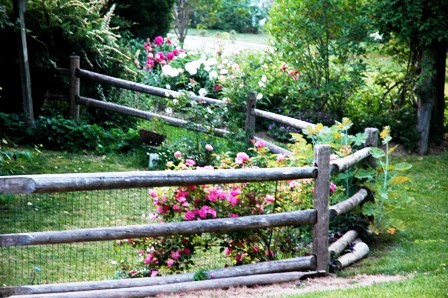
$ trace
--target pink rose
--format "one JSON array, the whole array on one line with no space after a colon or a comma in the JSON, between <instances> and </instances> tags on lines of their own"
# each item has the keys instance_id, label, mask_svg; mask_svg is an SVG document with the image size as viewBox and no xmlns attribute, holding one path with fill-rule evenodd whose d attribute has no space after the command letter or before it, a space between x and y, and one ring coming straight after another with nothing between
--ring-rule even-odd
<instances>
[{"instance_id":1,"label":"pink rose","mask_svg":"<svg viewBox=\"0 0 448 298\"><path fill-rule=\"evenodd\" d=\"M167 265L168 267L172 267L174 264L174 260L172 259L168 259L167 261Z\"/></svg>"},{"instance_id":2,"label":"pink rose","mask_svg":"<svg viewBox=\"0 0 448 298\"><path fill-rule=\"evenodd\" d=\"M279 162L283 162L285 160L286 156L285 154L278 154L276 159L278 163Z\"/></svg>"},{"instance_id":3,"label":"pink rose","mask_svg":"<svg viewBox=\"0 0 448 298\"><path fill-rule=\"evenodd\" d=\"M196 210L192 211L187 211L184 216L186 220L193 220L195 218L196 214Z\"/></svg>"},{"instance_id":4,"label":"pink rose","mask_svg":"<svg viewBox=\"0 0 448 298\"><path fill-rule=\"evenodd\" d=\"M175 54L171 52L169 52L166 54L166 58L169 60L174 60L175 56Z\"/></svg>"},{"instance_id":5,"label":"pink rose","mask_svg":"<svg viewBox=\"0 0 448 298\"><path fill-rule=\"evenodd\" d=\"M259 140L255 142L254 145L254 146L258 148L262 148L266 146L266 143L263 141Z\"/></svg>"},{"instance_id":6,"label":"pink rose","mask_svg":"<svg viewBox=\"0 0 448 298\"><path fill-rule=\"evenodd\" d=\"M180 257L180 251L178 250L172 250L170 254L171 258L175 260L178 260Z\"/></svg>"},{"instance_id":7,"label":"pink rose","mask_svg":"<svg viewBox=\"0 0 448 298\"><path fill-rule=\"evenodd\" d=\"M332 193L335 192L337 187L336 186L332 181L330 184L330 190Z\"/></svg>"},{"instance_id":8,"label":"pink rose","mask_svg":"<svg viewBox=\"0 0 448 298\"><path fill-rule=\"evenodd\" d=\"M238 154L237 152L237 157L235 159L235 163L239 164L243 164L244 162L249 160L249 156L244 152L239 152Z\"/></svg>"},{"instance_id":9,"label":"pink rose","mask_svg":"<svg viewBox=\"0 0 448 298\"><path fill-rule=\"evenodd\" d=\"M214 149L210 144L206 144L205 147L206 150L208 151L212 151Z\"/></svg>"},{"instance_id":10,"label":"pink rose","mask_svg":"<svg viewBox=\"0 0 448 298\"><path fill-rule=\"evenodd\" d=\"M187 159L185 162L186 165L189 166L194 166L195 165L195 161L191 159Z\"/></svg>"},{"instance_id":11,"label":"pink rose","mask_svg":"<svg viewBox=\"0 0 448 298\"><path fill-rule=\"evenodd\" d=\"M156 45L161 46L163 44L164 40L165 39L161 36L157 36L156 38L155 36L154 42Z\"/></svg>"},{"instance_id":12,"label":"pink rose","mask_svg":"<svg viewBox=\"0 0 448 298\"><path fill-rule=\"evenodd\" d=\"M271 203L275 201L275 197L271 195L266 195L265 200L266 203Z\"/></svg>"},{"instance_id":13,"label":"pink rose","mask_svg":"<svg viewBox=\"0 0 448 298\"><path fill-rule=\"evenodd\" d=\"M148 59L146 62L146 66L148 69L152 69L155 63L153 59Z\"/></svg>"},{"instance_id":14,"label":"pink rose","mask_svg":"<svg viewBox=\"0 0 448 298\"><path fill-rule=\"evenodd\" d=\"M183 154L179 151L177 151L174 153L174 157L176 158L180 158L182 155Z\"/></svg>"}]
</instances>

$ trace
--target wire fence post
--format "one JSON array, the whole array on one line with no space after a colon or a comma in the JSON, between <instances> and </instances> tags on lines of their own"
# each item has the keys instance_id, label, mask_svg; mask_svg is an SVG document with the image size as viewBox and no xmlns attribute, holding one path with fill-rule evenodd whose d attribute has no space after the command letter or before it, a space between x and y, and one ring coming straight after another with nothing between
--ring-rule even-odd
<instances>
[{"instance_id":1,"label":"wire fence post","mask_svg":"<svg viewBox=\"0 0 448 298\"><path fill-rule=\"evenodd\" d=\"M246 106L246 116L245 127L246 139L247 143L251 143L249 142L254 139L255 129L255 112L254 112L256 105L256 93L254 92L250 92L248 98Z\"/></svg>"},{"instance_id":2,"label":"wire fence post","mask_svg":"<svg viewBox=\"0 0 448 298\"><path fill-rule=\"evenodd\" d=\"M329 254L328 250L329 242L328 238L329 234L329 201L330 179L330 155L331 153L329 145L315 145L315 162L318 169L318 173L314 187L314 207L317 212L317 221L313 227L313 253L316 258L316 272L327 274L329 271Z\"/></svg>"},{"instance_id":3,"label":"wire fence post","mask_svg":"<svg viewBox=\"0 0 448 298\"><path fill-rule=\"evenodd\" d=\"M74 120L78 120L79 118L79 106L77 103L77 99L79 98L80 94L80 79L77 77L76 72L80 67L80 57L78 56L70 56L70 115Z\"/></svg>"}]
</instances>

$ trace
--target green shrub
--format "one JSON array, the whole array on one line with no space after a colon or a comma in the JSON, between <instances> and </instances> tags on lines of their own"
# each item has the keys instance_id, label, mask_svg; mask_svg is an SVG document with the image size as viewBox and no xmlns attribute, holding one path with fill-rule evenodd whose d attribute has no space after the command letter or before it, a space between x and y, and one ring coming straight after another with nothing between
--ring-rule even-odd
<instances>
[{"instance_id":1,"label":"green shrub","mask_svg":"<svg viewBox=\"0 0 448 298\"><path fill-rule=\"evenodd\" d=\"M191 22L192 26L199 28L204 26L208 28L229 31L234 30L243 33L258 33L266 21L268 16L268 12L270 8L270 2L261 0L254 1L248 0L225 0L205 1L197 0L195 4L195 9L193 13Z\"/></svg>"},{"instance_id":2,"label":"green shrub","mask_svg":"<svg viewBox=\"0 0 448 298\"><path fill-rule=\"evenodd\" d=\"M170 30L173 18L172 13L173 7L175 0L113 0L112 3L116 4L116 14L118 15L130 23L128 28L125 28L130 31L134 37L143 39L148 38L153 38L159 35L165 36Z\"/></svg>"},{"instance_id":3,"label":"green shrub","mask_svg":"<svg viewBox=\"0 0 448 298\"><path fill-rule=\"evenodd\" d=\"M96 124L89 124L84 120L76 121L70 119L66 119L60 116L48 117L40 117L36 119L34 128L27 129L20 115L0 113L0 121L1 133L0 137L20 145L41 145L47 149L66 151L72 152L79 151L86 151L99 153L118 152L125 152L137 150L145 151L146 149L139 137L138 131L131 129L127 131L116 128L107 130Z\"/></svg>"},{"instance_id":4,"label":"green shrub","mask_svg":"<svg viewBox=\"0 0 448 298\"><path fill-rule=\"evenodd\" d=\"M310 109L324 111L331 111L341 117L345 114L344 105L347 98L365 83L362 76L365 70L365 64L360 57L365 51L361 42L365 40L369 22L363 3L351 1L321 1L290 0L275 2L270 12L269 30L273 37L275 46L282 60L288 64L288 70L297 72L297 81L294 85L299 90L295 105L302 109Z\"/></svg>"}]
</instances>

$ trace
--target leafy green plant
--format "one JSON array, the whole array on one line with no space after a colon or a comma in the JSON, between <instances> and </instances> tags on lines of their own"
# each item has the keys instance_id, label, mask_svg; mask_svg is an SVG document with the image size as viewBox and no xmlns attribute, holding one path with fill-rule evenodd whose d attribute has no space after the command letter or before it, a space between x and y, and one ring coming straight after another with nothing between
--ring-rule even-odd
<instances>
[{"instance_id":1,"label":"leafy green plant","mask_svg":"<svg viewBox=\"0 0 448 298\"><path fill-rule=\"evenodd\" d=\"M366 38L369 21L363 2L321 0L317 1L305 1L289 0L275 2L270 12L270 18L269 29L274 39L274 44L280 55L282 60L287 64L288 70L297 72L298 78L295 83L299 97L290 103L303 109L323 110L332 111L340 116L344 115L344 103L346 99L365 83L362 78L365 68L365 63L359 58L365 51L361 42Z\"/></svg>"},{"instance_id":2,"label":"leafy green plant","mask_svg":"<svg viewBox=\"0 0 448 298\"><path fill-rule=\"evenodd\" d=\"M391 155L397 146L389 148L389 144L392 139L390 127L386 126L380 134L382 143L385 147L385 151L379 148L372 148L370 152L372 156L376 159L379 165L375 174L369 177L363 173L362 178L368 178L370 188L374 191L376 203L367 203L363 211L368 215L374 216L373 222L371 222L371 229L377 234L386 231L393 235L396 230L402 229L402 224L398 222L390 222L390 214L393 210L409 204L411 199L405 200L400 193L402 189L401 185L409 181L408 177L402 174L412 168L412 165L408 163L400 163L393 165L391 162Z\"/></svg>"}]
</instances>

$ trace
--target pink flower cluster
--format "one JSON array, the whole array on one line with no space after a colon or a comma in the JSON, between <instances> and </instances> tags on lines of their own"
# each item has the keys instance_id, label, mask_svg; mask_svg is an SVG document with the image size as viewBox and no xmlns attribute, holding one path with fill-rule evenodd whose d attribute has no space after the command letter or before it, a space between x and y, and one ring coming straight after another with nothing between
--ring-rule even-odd
<instances>
[{"instance_id":1,"label":"pink flower cluster","mask_svg":"<svg viewBox=\"0 0 448 298\"><path fill-rule=\"evenodd\" d=\"M170 39L164 39L161 35L154 38L153 44L150 40L151 39L147 39L143 46L146 52L146 59L145 68L150 71L157 64L162 65L162 66L167 64L171 61L175 59L182 53L185 53L185 50L181 49L174 48ZM163 49L168 47L168 48L164 54Z\"/></svg>"},{"instance_id":2,"label":"pink flower cluster","mask_svg":"<svg viewBox=\"0 0 448 298\"><path fill-rule=\"evenodd\" d=\"M288 70L288 66L286 64L282 64L281 68L280 68L282 72L287 72L289 76L293 77L293 80L297 81L299 77L300 71L296 69L290 70Z\"/></svg>"}]
</instances>

